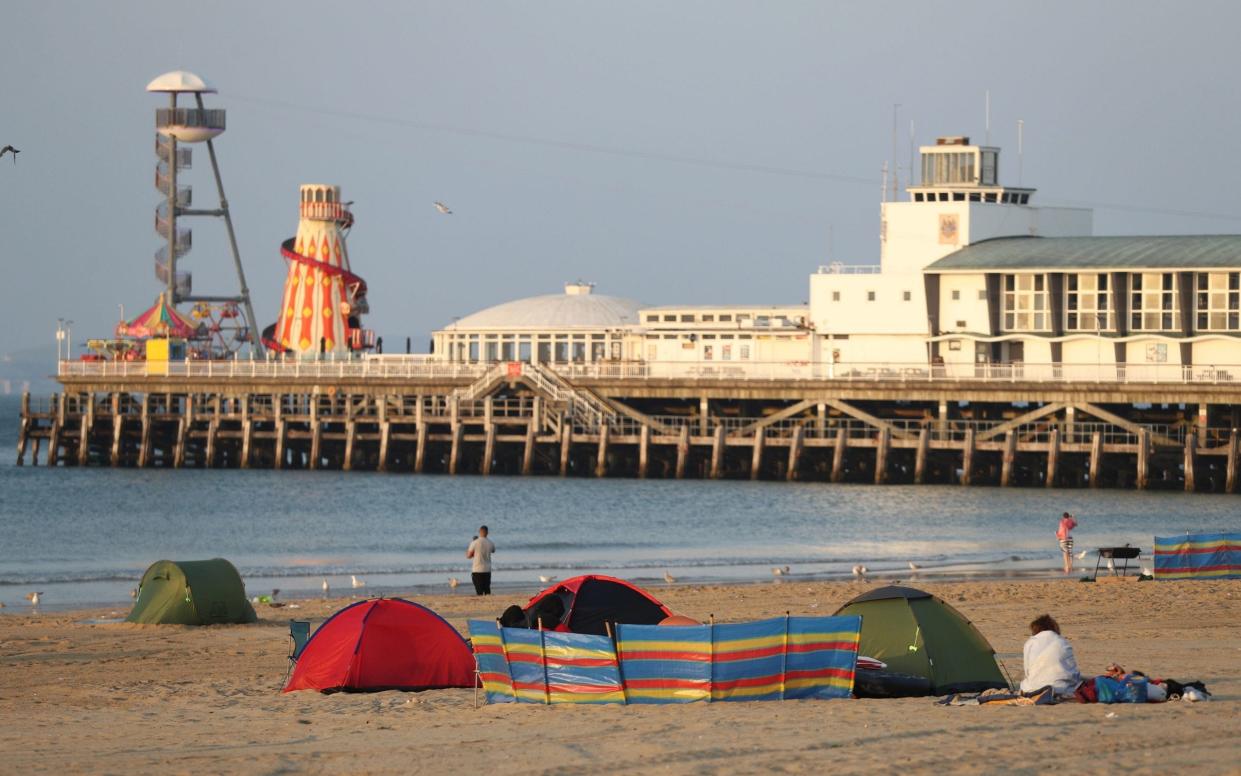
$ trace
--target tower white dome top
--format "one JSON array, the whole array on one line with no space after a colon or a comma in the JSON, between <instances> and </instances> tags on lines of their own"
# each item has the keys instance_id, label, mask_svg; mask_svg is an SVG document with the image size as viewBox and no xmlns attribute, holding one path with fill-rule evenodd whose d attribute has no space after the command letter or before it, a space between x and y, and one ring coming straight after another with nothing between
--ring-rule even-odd
<instances>
[{"instance_id":1,"label":"tower white dome top","mask_svg":"<svg viewBox=\"0 0 1241 776\"><path fill-rule=\"evenodd\" d=\"M146 87L147 92L205 93L217 93L216 89L199 76L184 70L175 70L163 74L152 80Z\"/></svg>"}]
</instances>

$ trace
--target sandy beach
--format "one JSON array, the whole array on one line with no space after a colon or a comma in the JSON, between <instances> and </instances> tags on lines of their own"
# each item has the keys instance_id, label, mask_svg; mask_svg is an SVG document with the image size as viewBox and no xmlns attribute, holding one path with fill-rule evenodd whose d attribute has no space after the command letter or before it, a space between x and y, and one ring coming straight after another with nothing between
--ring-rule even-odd
<instances>
[{"instance_id":1,"label":"sandy beach","mask_svg":"<svg viewBox=\"0 0 1241 776\"><path fill-rule=\"evenodd\" d=\"M7 772L439 773L444 772L564 773L861 772L903 771L1010 772L1091 771L1114 766L1137 772L1196 769L1208 773L1241 772L1241 586L1235 582L1083 583L1068 580L1018 581L916 582L947 600L973 620L992 643L1014 677L1020 677L1025 625L1035 613L1050 612L1059 619L1085 674L1100 673L1110 661L1157 676L1204 680L1215 696L1214 702L1108 706L1067 704L1053 707L939 707L930 699L813 701L645 707L475 706L471 690L353 694L278 693L288 655L287 620L294 616L319 621L349 599L299 601L298 611L260 606L258 625L197 628L88 623L93 619L124 616L117 610L6 614L0 617L0 746ZM839 582L794 581L710 586L661 586L653 591L675 610L694 617L731 621L793 613L828 614L868 585ZM493 617L518 594L483 600L461 593L419 597L463 631L470 617Z\"/></svg>"}]
</instances>

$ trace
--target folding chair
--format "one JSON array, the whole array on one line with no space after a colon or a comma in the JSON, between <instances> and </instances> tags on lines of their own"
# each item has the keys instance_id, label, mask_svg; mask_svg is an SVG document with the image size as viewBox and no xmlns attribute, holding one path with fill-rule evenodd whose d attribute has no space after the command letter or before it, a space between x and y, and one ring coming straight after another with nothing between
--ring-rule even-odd
<instances>
[{"instance_id":1,"label":"folding chair","mask_svg":"<svg viewBox=\"0 0 1241 776\"><path fill-rule=\"evenodd\" d=\"M287 682L292 669L306 645L310 636L310 621L289 620L289 636L292 642L292 649L288 658L289 662L284 679L281 684L282 688Z\"/></svg>"}]
</instances>

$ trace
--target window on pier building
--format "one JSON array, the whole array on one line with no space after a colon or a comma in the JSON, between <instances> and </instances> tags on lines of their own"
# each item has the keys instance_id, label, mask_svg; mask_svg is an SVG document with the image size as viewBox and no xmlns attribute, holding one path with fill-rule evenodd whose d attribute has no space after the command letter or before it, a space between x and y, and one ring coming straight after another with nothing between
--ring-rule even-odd
<instances>
[{"instance_id":1,"label":"window on pier building","mask_svg":"<svg viewBox=\"0 0 1241 776\"><path fill-rule=\"evenodd\" d=\"M1197 316L1196 327L1199 331L1241 331L1241 272L1213 272L1211 273L1198 273L1196 280L1197 290L1195 307Z\"/></svg>"},{"instance_id":2,"label":"window on pier building","mask_svg":"<svg viewBox=\"0 0 1241 776\"><path fill-rule=\"evenodd\" d=\"M1142 331L1171 331L1180 327L1180 315L1176 273L1167 272L1163 273L1153 273L1134 273L1131 278L1131 312L1130 329Z\"/></svg>"},{"instance_id":3,"label":"window on pier building","mask_svg":"<svg viewBox=\"0 0 1241 776\"><path fill-rule=\"evenodd\" d=\"M1110 302L1109 275L1105 273L1070 273L1065 275L1065 329L1069 331L1105 331L1110 329Z\"/></svg>"},{"instance_id":4,"label":"window on pier building","mask_svg":"<svg viewBox=\"0 0 1241 776\"><path fill-rule=\"evenodd\" d=\"M1003 308L1004 312L1004 329L1008 331L1050 331L1050 319L1046 278L1044 274L1010 274L1004 276Z\"/></svg>"}]
</instances>

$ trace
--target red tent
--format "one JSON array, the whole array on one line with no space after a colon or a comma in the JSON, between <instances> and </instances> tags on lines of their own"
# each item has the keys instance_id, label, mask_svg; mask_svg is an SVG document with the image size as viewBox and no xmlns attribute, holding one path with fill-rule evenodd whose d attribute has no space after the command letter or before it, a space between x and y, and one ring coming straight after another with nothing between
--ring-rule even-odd
<instances>
[{"instance_id":1,"label":"red tent","mask_svg":"<svg viewBox=\"0 0 1241 776\"><path fill-rule=\"evenodd\" d=\"M598 575L586 575L569 579L555 584L533 597L524 608L530 622L537 628L537 618L542 614L546 628L549 620L558 622L555 631L606 635L606 623L657 624L673 613L647 592L621 579Z\"/></svg>"},{"instance_id":2,"label":"red tent","mask_svg":"<svg viewBox=\"0 0 1241 776\"><path fill-rule=\"evenodd\" d=\"M435 612L413 602L394 598L379 598L357 602L335 613L311 636L298 658L285 692L306 689L325 691L367 691L391 689L411 690L453 687L473 687L475 683L475 662L470 648L458 632Z\"/></svg>"}]
</instances>

